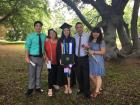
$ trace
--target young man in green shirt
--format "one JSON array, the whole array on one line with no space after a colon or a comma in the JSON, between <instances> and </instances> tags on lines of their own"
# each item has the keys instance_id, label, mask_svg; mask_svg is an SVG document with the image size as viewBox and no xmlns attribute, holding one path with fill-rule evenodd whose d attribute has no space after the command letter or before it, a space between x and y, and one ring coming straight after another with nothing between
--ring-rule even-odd
<instances>
[{"instance_id":1,"label":"young man in green shirt","mask_svg":"<svg viewBox=\"0 0 140 105\"><path fill-rule=\"evenodd\" d=\"M43 64L44 47L45 39L46 39L46 35L42 33L41 32L43 24L41 21L36 21L34 24L34 26L35 32L29 34L26 39L25 48L25 60L27 64L28 62L28 70L29 78L28 89L26 93L27 96L30 96L32 93L34 89L38 92L41 93L44 91L41 88L40 81L41 75L41 71Z\"/></svg>"}]
</instances>

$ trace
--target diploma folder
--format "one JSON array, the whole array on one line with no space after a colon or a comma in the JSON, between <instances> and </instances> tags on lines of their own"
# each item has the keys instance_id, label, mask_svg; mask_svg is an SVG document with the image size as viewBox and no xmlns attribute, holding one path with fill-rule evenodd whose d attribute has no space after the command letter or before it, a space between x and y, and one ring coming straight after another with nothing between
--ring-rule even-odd
<instances>
[{"instance_id":1,"label":"diploma folder","mask_svg":"<svg viewBox=\"0 0 140 105\"><path fill-rule=\"evenodd\" d=\"M64 65L74 64L74 55L72 54L62 54L61 57L61 63Z\"/></svg>"}]
</instances>

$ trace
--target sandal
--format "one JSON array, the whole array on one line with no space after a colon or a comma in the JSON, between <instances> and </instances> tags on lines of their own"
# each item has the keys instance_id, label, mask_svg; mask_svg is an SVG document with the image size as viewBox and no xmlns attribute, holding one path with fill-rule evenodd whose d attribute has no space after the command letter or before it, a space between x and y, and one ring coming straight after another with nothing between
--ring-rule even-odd
<instances>
[{"instance_id":1,"label":"sandal","mask_svg":"<svg viewBox=\"0 0 140 105\"><path fill-rule=\"evenodd\" d=\"M95 98L99 95L100 95L100 92L95 92L92 97Z\"/></svg>"},{"instance_id":2,"label":"sandal","mask_svg":"<svg viewBox=\"0 0 140 105\"><path fill-rule=\"evenodd\" d=\"M103 91L103 89L101 88L98 90Z\"/></svg>"},{"instance_id":3,"label":"sandal","mask_svg":"<svg viewBox=\"0 0 140 105\"><path fill-rule=\"evenodd\" d=\"M67 94L69 93L68 89L65 89L64 93Z\"/></svg>"},{"instance_id":4,"label":"sandal","mask_svg":"<svg viewBox=\"0 0 140 105\"><path fill-rule=\"evenodd\" d=\"M68 92L70 93L68 94L72 94L72 91L70 87Z\"/></svg>"},{"instance_id":5,"label":"sandal","mask_svg":"<svg viewBox=\"0 0 140 105\"><path fill-rule=\"evenodd\" d=\"M49 97L52 97L53 96L52 89L49 89L48 94Z\"/></svg>"}]
</instances>

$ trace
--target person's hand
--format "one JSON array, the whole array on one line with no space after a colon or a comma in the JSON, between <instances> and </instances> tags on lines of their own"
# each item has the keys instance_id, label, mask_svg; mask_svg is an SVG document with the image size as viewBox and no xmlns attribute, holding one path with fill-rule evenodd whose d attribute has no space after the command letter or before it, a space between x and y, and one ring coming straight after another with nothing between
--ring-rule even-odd
<instances>
[{"instance_id":1,"label":"person's hand","mask_svg":"<svg viewBox=\"0 0 140 105\"><path fill-rule=\"evenodd\" d=\"M26 63L30 63L30 61L29 57L25 57L25 61Z\"/></svg>"},{"instance_id":2,"label":"person's hand","mask_svg":"<svg viewBox=\"0 0 140 105\"><path fill-rule=\"evenodd\" d=\"M93 52L95 52L89 49L88 51L89 55L93 55Z\"/></svg>"},{"instance_id":3,"label":"person's hand","mask_svg":"<svg viewBox=\"0 0 140 105\"><path fill-rule=\"evenodd\" d=\"M48 57L45 57L45 61L47 64L49 60Z\"/></svg>"},{"instance_id":4,"label":"person's hand","mask_svg":"<svg viewBox=\"0 0 140 105\"><path fill-rule=\"evenodd\" d=\"M89 49L90 48L88 44L84 44L81 46L85 49Z\"/></svg>"},{"instance_id":5,"label":"person's hand","mask_svg":"<svg viewBox=\"0 0 140 105\"><path fill-rule=\"evenodd\" d=\"M63 65L61 59L60 60L60 65Z\"/></svg>"}]
</instances>

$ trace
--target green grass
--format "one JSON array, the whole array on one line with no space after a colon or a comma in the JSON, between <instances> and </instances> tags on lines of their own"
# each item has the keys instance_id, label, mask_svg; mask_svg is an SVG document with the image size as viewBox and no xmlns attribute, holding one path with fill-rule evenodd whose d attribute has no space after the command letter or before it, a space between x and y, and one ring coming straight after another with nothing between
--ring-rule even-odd
<instances>
[{"instance_id":1,"label":"green grass","mask_svg":"<svg viewBox=\"0 0 140 105\"><path fill-rule=\"evenodd\" d=\"M10 41L4 40L0 40L0 44L4 45L7 44L24 44L26 42L24 41Z\"/></svg>"},{"instance_id":2,"label":"green grass","mask_svg":"<svg viewBox=\"0 0 140 105\"><path fill-rule=\"evenodd\" d=\"M95 100L89 99L85 99L82 95L78 96L76 94L77 89L76 86L73 90L73 94L68 96L64 94L64 90L63 87L60 91L56 92L55 96L51 98L50 99L47 95L47 71L44 67L42 73L42 86L45 91L42 95L33 92L33 96L29 98L25 97L25 95L24 94L27 88L28 75L27 66L25 62L24 61L24 50L22 45L0 45L0 50L1 48L0 55L0 105L140 105L140 60L138 59L129 59L117 61L114 61L106 62L106 76L102 79L104 80L103 85L104 92Z\"/></svg>"}]
</instances>

